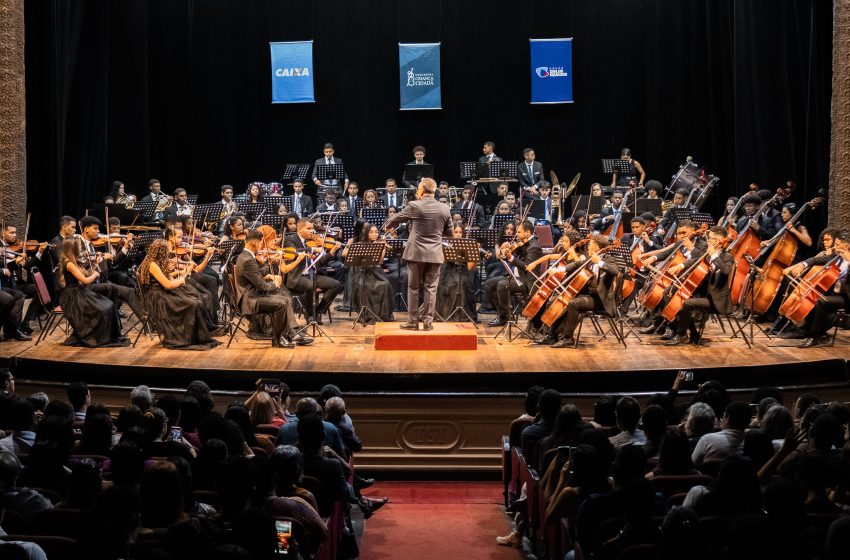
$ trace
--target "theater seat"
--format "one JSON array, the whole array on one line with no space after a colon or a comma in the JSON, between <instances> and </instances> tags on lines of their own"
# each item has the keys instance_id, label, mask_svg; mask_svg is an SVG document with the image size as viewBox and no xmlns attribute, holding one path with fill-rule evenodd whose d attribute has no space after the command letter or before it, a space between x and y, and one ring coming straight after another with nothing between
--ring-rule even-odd
<instances>
[{"instance_id":1,"label":"theater seat","mask_svg":"<svg viewBox=\"0 0 850 560\"><path fill-rule=\"evenodd\" d=\"M31 542L40 546L44 551L49 560L76 560L76 540L58 536L24 535L10 534L0 538L5 541L18 541Z\"/></svg>"}]
</instances>

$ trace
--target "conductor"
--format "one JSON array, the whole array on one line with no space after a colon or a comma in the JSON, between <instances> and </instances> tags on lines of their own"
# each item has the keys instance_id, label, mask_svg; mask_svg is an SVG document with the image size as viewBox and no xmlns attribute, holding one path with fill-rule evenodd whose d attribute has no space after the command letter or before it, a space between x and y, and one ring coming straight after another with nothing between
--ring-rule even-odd
<instances>
[{"instance_id":1,"label":"conductor","mask_svg":"<svg viewBox=\"0 0 850 560\"><path fill-rule=\"evenodd\" d=\"M439 279L440 267L444 260L442 238L451 236L451 217L448 205L442 204L435 199L437 184L433 179L423 178L419 183L416 200L408 204L400 211L387 220L384 229L391 229L398 224L408 222L409 237L402 256L408 265L409 274L407 300L409 317L407 322L400 325L402 329L419 330L419 321L423 322L423 330L431 330L435 309L437 288ZM419 303L420 284L424 286L423 309L424 315L420 316Z\"/></svg>"}]
</instances>

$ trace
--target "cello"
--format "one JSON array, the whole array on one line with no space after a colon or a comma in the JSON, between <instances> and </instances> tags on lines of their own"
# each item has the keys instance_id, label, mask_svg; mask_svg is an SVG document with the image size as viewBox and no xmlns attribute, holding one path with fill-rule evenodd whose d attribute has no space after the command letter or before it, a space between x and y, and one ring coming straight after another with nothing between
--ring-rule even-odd
<instances>
[{"instance_id":1,"label":"cello","mask_svg":"<svg viewBox=\"0 0 850 560\"><path fill-rule=\"evenodd\" d=\"M834 285L840 275L841 271L838 265L838 260L843 257L835 254L824 266L812 266L801 279L795 279L791 282L796 285L794 289L783 302L779 309L779 313L798 327L803 327L806 318L815 306Z\"/></svg>"},{"instance_id":2,"label":"cello","mask_svg":"<svg viewBox=\"0 0 850 560\"><path fill-rule=\"evenodd\" d=\"M665 319L669 322L673 321L683 305L685 300L689 299L700 285L710 273L711 269L707 259L711 257L711 253L708 249L684 274L682 280L676 280L678 287L672 294L661 315ZM718 243L722 250L728 242L728 236Z\"/></svg>"},{"instance_id":3,"label":"cello","mask_svg":"<svg viewBox=\"0 0 850 560\"><path fill-rule=\"evenodd\" d=\"M769 251L769 255L753 283L751 298L745 298L742 304L743 308L759 315L764 314L771 306L779 291L783 276L783 270L792 265L798 246L798 240L789 230L789 226L795 225L807 208L815 208L825 201L824 196L820 196L804 204L759 254L756 261L762 257Z\"/></svg>"},{"instance_id":4,"label":"cello","mask_svg":"<svg viewBox=\"0 0 850 560\"><path fill-rule=\"evenodd\" d=\"M791 193L791 189L786 187L780 187L772 198L763 202L759 209L749 219L748 223L728 249L736 262L736 270L733 274L730 286L730 295L733 306L739 305L750 268L748 261L744 257L745 253L754 259L758 256L761 249L760 245L761 241L751 227L752 222L757 220L765 213L769 206L785 200Z\"/></svg>"},{"instance_id":5,"label":"cello","mask_svg":"<svg viewBox=\"0 0 850 560\"><path fill-rule=\"evenodd\" d=\"M594 276L589 267L593 264L592 258L588 258L585 262L580 265L563 283L556 296L541 318L541 320L546 326L551 327L557 319L561 317L565 312L570 301L574 299ZM620 239L615 239L609 246L598 250L595 255L600 255L620 245Z\"/></svg>"},{"instance_id":6,"label":"cello","mask_svg":"<svg viewBox=\"0 0 850 560\"><path fill-rule=\"evenodd\" d=\"M554 264L550 265L549 272L523 310L522 315L529 319L533 319L555 291L559 290L566 275L566 271L564 267L558 267L562 260L569 255L570 250L574 251L590 240L588 239L582 239L565 251Z\"/></svg>"},{"instance_id":7,"label":"cello","mask_svg":"<svg viewBox=\"0 0 850 560\"><path fill-rule=\"evenodd\" d=\"M629 195L636 191L637 186L627 189L616 216L612 223L603 231L603 235L612 241L615 239L621 239L624 233L624 225L622 221L624 210L628 210L628 203Z\"/></svg>"},{"instance_id":8,"label":"cello","mask_svg":"<svg viewBox=\"0 0 850 560\"><path fill-rule=\"evenodd\" d=\"M687 260L684 254L680 251L684 241L679 239L673 247L673 251L669 257L657 268L651 273L653 277L652 281L646 283L637 297L638 303L650 311L654 310L661 302L668 287L673 283L675 279L668 271L671 267L684 263ZM707 228L707 224L703 224L688 237L692 238L702 234ZM642 257L647 257L652 256L656 253L668 250L666 247L650 253L645 253Z\"/></svg>"}]
</instances>

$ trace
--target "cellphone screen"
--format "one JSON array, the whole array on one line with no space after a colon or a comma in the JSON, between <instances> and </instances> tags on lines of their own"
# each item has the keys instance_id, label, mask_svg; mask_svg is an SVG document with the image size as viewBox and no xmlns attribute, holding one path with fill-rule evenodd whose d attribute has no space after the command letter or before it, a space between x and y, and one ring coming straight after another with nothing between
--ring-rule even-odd
<instances>
[{"instance_id":1,"label":"cellphone screen","mask_svg":"<svg viewBox=\"0 0 850 560\"><path fill-rule=\"evenodd\" d=\"M281 555L289 555L290 541L292 537L292 525L291 521L283 520L276 520L275 522L277 537L277 547L276 554Z\"/></svg>"},{"instance_id":2,"label":"cellphone screen","mask_svg":"<svg viewBox=\"0 0 850 560\"><path fill-rule=\"evenodd\" d=\"M182 439L182 428L175 426L171 428L171 439L174 441L181 441Z\"/></svg>"},{"instance_id":3,"label":"cellphone screen","mask_svg":"<svg viewBox=\"0 0 850 560\"><path fill-rule=\"evenodd\" d=\"M264 383L264 391L271 394L275 394L280 392L280 385L278 384L274 384Z\"/></svg>"}]
</instances>

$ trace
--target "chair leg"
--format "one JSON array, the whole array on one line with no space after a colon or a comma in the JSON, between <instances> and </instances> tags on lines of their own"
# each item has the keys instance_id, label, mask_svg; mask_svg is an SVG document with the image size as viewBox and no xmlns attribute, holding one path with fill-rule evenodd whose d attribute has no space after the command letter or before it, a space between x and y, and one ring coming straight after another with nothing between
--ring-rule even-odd
<instances>
[{"instance_id":1,"label":"chair leg","mask_svg":"<svg viewBox=\"0 0 850 560\"><path fill-rule=\"evenodd\" d=\"M582 314L578 323L576 331L574 335L574 343L572 347L577 348L579 342L584 321L587 315Z\"/></svg>"},{"instance_id":2,"label":"chair leg","mask_svg":"<svg viewBox=\"0 0 850 560\"><path fill-rule=\"evenodd\" d=\"M48 330L55 320L57 314L53 313L49 313L45 321L44 325L39 334L36 340L35 344L36 346L45 339L48 334Z\"/></svg>"},{"instance_id":3,"label":"chair leg","mask_svg":"<svg viewBox=\"0 0 850 560\"><path fill-rule=\"evenodd\" d=\"M752 348L752 341L747 335L738 318L730 314L727 318L731 330L733 330L733 336L738 333L739 333L749 348ZM734 326L732 325L734 320Z\"/></svg>"},{"instance_id":4,"label":"chair leg","mask_svg":"<svg viewBox=\"0 0 850 560\"><path fill-rule=\"evenodd\" d=\"M238 330L240 330L242 321L243 321L244 317L243 315L237 314L234 312L234 316L238 316L238 320L235 327L231 321L231 327L232 327L230 335L226 347L229 348Z\"/></svg>"}]
</instances>

